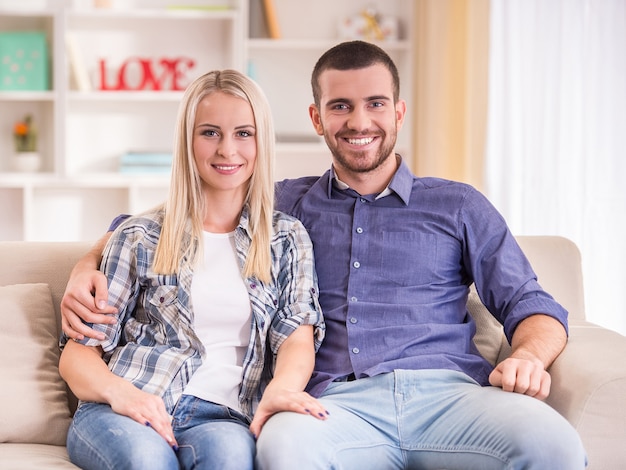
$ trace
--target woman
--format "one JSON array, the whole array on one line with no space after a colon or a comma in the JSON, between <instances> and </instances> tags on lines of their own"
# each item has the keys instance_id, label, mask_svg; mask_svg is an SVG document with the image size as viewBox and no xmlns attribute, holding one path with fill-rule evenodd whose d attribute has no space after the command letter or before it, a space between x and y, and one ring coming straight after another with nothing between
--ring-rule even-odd
<instances>
[{"instance_id":1,"label":"woman","mask_svg":"<svg viewBox=\"0 0 626 470\"><path fill-rule=\"evenodd\" d=\"M69 431L67 445L71 460L81 468L108 469L128 468L147 469L207 468L244 469L253 467L256 437L267 419L276 411L291 410L324 419L327 413L319 402L303 391L313 368L315 351L323 338L324 326L319 307L311 241L300 221L273 210L273 127L268 102L255 82L234 70L212 71L194 81L185 92L179 112L171 184L168 199L162 207L125 221L113 234L103 254L102 268L109 281L109 302L119 310L118 324L97 326L107 339L100 341L86 339L77 343L62 337L61 374L81 402Z\"/></svg>"}]
</instances>

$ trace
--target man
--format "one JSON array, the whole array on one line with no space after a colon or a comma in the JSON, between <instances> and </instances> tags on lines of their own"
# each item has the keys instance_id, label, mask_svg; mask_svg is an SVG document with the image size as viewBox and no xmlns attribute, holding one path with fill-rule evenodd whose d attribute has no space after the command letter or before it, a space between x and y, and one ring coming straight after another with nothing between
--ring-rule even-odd
<instances>
[{"instance_id":1,"label":"man","mask_svg":"<svg viewBox=\"0 0 626 470\"><path fill-rule=\"evenodd\" d=\"M551 389L547 369L567 342L567 312L541 289L532 270L501 216L483 196L467 185L439 179L414 177L393 147L404 119L407 104L399 98L399 75L389 56L378 47L358 40L333 47L320 58L312 74L314 102L308 110L317 134L323 135L333 157L333 168L323 176L284 181L277 184L277 208L301 219L313 240L320 291L320 300L327 326L326 338L317 355L315 369L307 388L331 413L324 422L290 412L277 413L267 421L257 440L257 466L262 469L353 469L428 468L465 469L576 469L585 467L585 453L577 433L562 416L542 402ZM476 328L464 305L472 282L489 310L502 322L512 346L512 356L493 369L479 354L471 341ZM76 311L87 321L96 321L86 287L94 288L96 303L105 299L104 287L90 268L97 264L98 247L94 256L78 265L63 302L64 330L73 335L90 333L72 312Z\"/></svg>"}]
</instances>

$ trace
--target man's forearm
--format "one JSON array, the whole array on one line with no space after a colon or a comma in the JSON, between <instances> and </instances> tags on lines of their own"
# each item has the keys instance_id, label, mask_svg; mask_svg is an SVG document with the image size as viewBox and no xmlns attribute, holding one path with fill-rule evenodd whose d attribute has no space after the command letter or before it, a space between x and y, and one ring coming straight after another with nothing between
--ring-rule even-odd
<instances>
[{"instance_id":1,"label":"man's forearm","mask_svg":"<svg viewBox=\"0 0 626 470\"><path fill-rule=\"evenodd\" d=\"M89 269L98 270L102 259L102 254L105 247L113 232L108 232L100 238L92 247L77 263L72 270L77 271L85 269Z\"/></svg>"},{"instance_id":2,"label":"man's forearm","mask_svg":"<svg viewBox=\"0 0 626 470\"><path fill-rule=\"evenodd\" d=\"M567 335L564 327L559 321L549 316L541 314L536 314L525 319L518 326L512 338L512 352L511 357L522 359L539 360L543 365L546 370L562 351L567 342Z\"/></svg>"}]
</instances>

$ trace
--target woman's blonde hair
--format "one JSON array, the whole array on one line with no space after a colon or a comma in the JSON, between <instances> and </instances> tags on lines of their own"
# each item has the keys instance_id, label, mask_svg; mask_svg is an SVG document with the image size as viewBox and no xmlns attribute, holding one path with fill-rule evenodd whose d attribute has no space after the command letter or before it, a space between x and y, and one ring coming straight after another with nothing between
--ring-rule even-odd
<instances>
[{"instance_id":1,"label":"woman's blonde hair","mask_svg":"<svg viewBox=\"0 0 626 470\"><path fill-rule=\"evenodd\" d=\"M250 250L243 271L244 277L256 276L260 281L268 281L270 277L271 257L270 246L272 235L272 222L274 202L274 187L273 183L275 136L270 106L263 92L254 81L234 69L208 72L191 83L184 94L178 113L170 189L165 205L165 214L161 233L155 255L153 270L161 274L172 274L177 272L184 257L194 264L202 250L202 233L205 210L210 210L202 196L201 181L194 158L193 141L196 113L199 102L209 94L217 92L226 93L245 100L251 105L256 127L256 159L254 171L248 185L246 200L249 214L249 230L252 238Z\"/></svg>"}]
</instances>

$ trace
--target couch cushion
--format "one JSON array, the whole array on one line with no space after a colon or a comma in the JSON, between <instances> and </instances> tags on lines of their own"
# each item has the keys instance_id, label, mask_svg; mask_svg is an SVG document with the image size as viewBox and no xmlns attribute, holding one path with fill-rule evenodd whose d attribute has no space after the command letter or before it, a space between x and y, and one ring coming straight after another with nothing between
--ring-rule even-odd
<instances>
[{"instance_id":1,"label":"couch cushion","mask_svg":"<svg viewBox=\"0 0 626 470\"><path fill-rule=\"evenodd\" d=\"M52 445L14 443L4 443L0 445L0 469L15 470L76 470L80 468L71 463L65 447Z\"/></svg>"},{"instance_id":2,"label":"couch cushion","mask_svg":"<svg viewBox=\"0 0 626 470\"><path fill-rule=\"evenodd\" d=\"M483 357L494 366L498 362L503 342L506 342L502 325L491 314L483 304L475 290L473 285L468 296L467 307L469 312L472 316L476 324L476 333L473 340L477 348Z\"/></svg>"},{"instance_id":3,"label":"couch cushion","mask_svg":"<svg viewBox=\"0 0 626 470\"><path fill-rule=\"evenodd\" d=\"M2 387L0 387L0 442L31 443L65 445L67 431L70 421L66 387L58 372L59 351L58 346L58 334L50 290L47 284L20 284L0 287L0 369L2 376Z\"/></svg>"}]
</instances>

